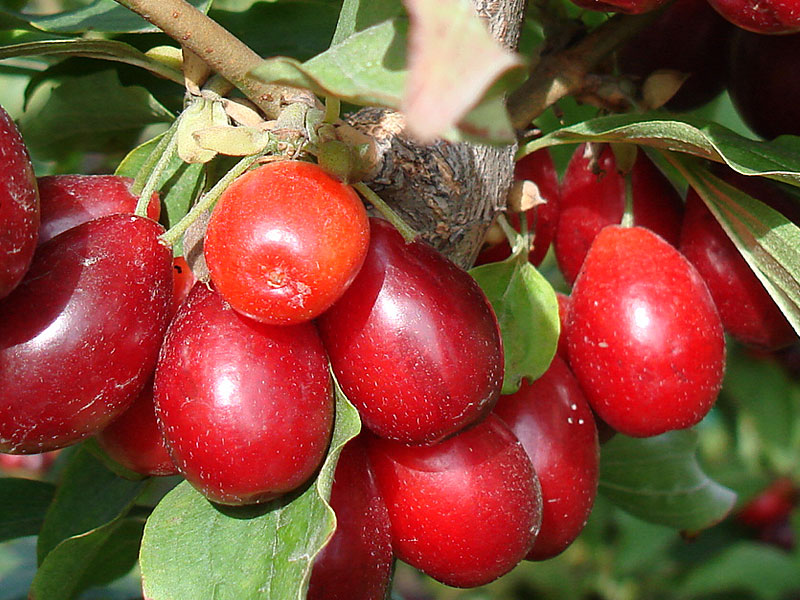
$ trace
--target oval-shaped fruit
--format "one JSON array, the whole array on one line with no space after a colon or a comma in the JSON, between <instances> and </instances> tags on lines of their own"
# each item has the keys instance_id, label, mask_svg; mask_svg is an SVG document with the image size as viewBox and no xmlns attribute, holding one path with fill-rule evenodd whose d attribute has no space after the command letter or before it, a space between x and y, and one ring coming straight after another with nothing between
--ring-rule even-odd
<instances>
[{"instance_id":1,"label":"oval-shaped fruit","mask_svg":"<svg viewBox=\"0 0 800 600\"><path fill-rule=\"evenodd\" d=\"M39 244L46 242L60 233L87 221L106 215L123 213L134 214L138 198L131 194L130 189L133 179L111 175L52 175L38 178L41 212L41 220L39 230ZM160 216L160 200L158 194L154 193L148 206L147 216L156 222Z\"/></svg>"},{"instance_id":2,"label":"oval-shaped fruit","mask_svg":"<svg viewBox=\"0 0 800 600\"><path fill-rule=\"evenodd\" d=\"M591 247L572 292L567 337L570 365L595 412L615 430L634 437L645 437L692 426L704 417L715 401L721 386L724 367L725 347L721 322L709 291L697 271L679 252L657 235L644 228L611 226L602 230Z\"/></svg>"},{"instance_id":3,"label":"oval-shaped fruit","mask_svg":"<svg viewBox=\"0 0 800 600\"><path fill-rule=\"evenodd\" d=\"M337 464L332 488L330 503L336 515L337 523L334 535L315 560L310 579L307 600L385 600L391 579L393 558L389 517L384 501L378 490L369 462L366 445L362 435L347 443L341 454Z\"/></svg>"},{"instance_id":4,"label":"oval-shaped fruit","mask_svg":"<svg viewBox=\"0 0 800 600\"><path fill-rule=\"evenodd\" d=\"M279 161L262 166L241 176L224 192L212 213L205 240L204 252L212 280L220 293L236 310L259 321L274 324L289 324L307 321L319 315L342 295L361 267L369 244L369 227L365 208L353 189L335 179L315 164L297 161Z\"/></svg>"},{"instance_id":5,"label":"oval-shaped fruit","mask_svg":"<svg viewBox=\"0 0 800 600\"><path fill-rule=\"evenodd\" d=\"M687 195L686 210L681 236L680 250L694 266L705 281L717 307L724 329L745 344L765 350L774 350L788 345L797 339L795 332L769 294L695 190L690 189Z\"/></svg>"},{"instance_id":6,"label":"oval-shaped fruit","mask_svg":"<svg viewBox=\"0 0 800 600\"><path fill-rule=\"evenodd\" d=\"M739 28L760 34L772 34L787 33L800 30L800 0L708 0L709 4L725 18Z\"/></svg>"},{"instance_id":7,"label":"oval-shaped fruit","mask_svg":"<svg viewBox=\"0 0 800 600\"><path fill-rule=\"evenodd\" d=\"M38 248L31 269L17 289L0 304L0 451L14 453L37 453L66 446L98 432L129 406L152 374L167 322L172 285L172 251L158 239L164 228L152 220L131 215L113 215L88 222L67 231Z\"/></svg>"},{"instance_id":8,"label":"oval-shaped fruit","mask_svg":"<svg viewBox=\"0 0 800 600\"><path fill-rule=\"evenodd\" d=\"M214 290L198 281L170 324L159 358L155 381L156 414L173 461L187 480L209 499L222 504L239 505L266 501L297 488L311 477L325 456L333 422L332 386L324 350L313 324L305 323L293 326L276 326L260 323L239 314Z\"/></svg>"},{"instance_id":9,"label":"oval-shaped fruit","mask_svg":"<svg viewBox=\"0 0 800 600\"><path fill-rule=\"evenodd\" d=\"M370 455L374 472L389 511L393 547L397 557L441 582L454 587L473 587L486 584L508 572L529 552L540 525L542 505L541 491L530 461L521 444L499 418L490 414L484 421L451 438L432 446L410 446L374 437L370 439Z\"/></svg>"},{"instance_id":10,"label":"oval-shaped fruit","mask_svg":"<svg viewBox=\"0 0 800 600\"><path fill-rule=\"evenodd\" d=\"M151 379L129 408L99 433L96 437L98 443L108 456L126 468L130 470L146 476L166 476L178 473L165 444L156 419L153 395L153 383Z\"/></svg>"},{"instance_id":11,"label":"oval-shaped fruit","mask_svg":"<svg viewBox=\"0 0 800 600\"><path fill-rule=\"evenodd\" d=\"M797 58L800 54L800 33L776 36L767 36L738 30L731 39L728 84L728 88L734 107L745 123L757 134L767 139L771 139L783 134L800 135L800 78L794 75L797 65Z\"/></svg>"},{"instance_id":12,"label":"oval-shaped fruit","mask_svg":"<svg viewBox=\"0 0 800 600\"><path fill-rule=\"evenodd\" d=\"M637 76L643 80L655 71L663 69L675 70L688 76L678 91L665 105L672 110L685 111L699 107L716 97L725 87L728 53L728 41L734 28L703 0L676 0L660 14L656 20L623 45L617 52L618 65L624 74Z\"/></svg>"},{"instance_id":13,"label":"oval-shaped fruit","mask_svg":"<svg viewBox=\"0 0 800 600\"><path fill-rule=\"evenodd\" d=\"M387 221L371 218L371 242L368 255L358 276L343 297L318 320L319 329L338 381L346 395L358 409L364 424L377 435L410 443L431 443L457 432L489 412L499 396L503 374L503 355L499 329L492 309L478 285L468 274L422 241L407 243Z\"/></svg>"},{"instance_id":14,"label":"oval-shaped fruit","mask_svg":"<svg viewBox=\"0 0 800 600\"><path fill-rule=\"evenodd\" d=\"M525 211L529 230L534 233L533 244L528 256L528 261L537 266L542 262L551 244L555 232L559 214L560 191L557 173L549 151L545 148L529 154L517 161L515 168L515 180L520 181L527 180L536 184L539 195L543 203ZM511 248L504 234L499 243L490 244L480 252L475 264L478 265L501 261L510 256ZM511 212L508 217L512 225L518 232L521 228L520 214Z\"/></svg>"},{"instance_id":15,"label":"oval-shaped fruit","mask_svg":"<svg viewBox=\"0 0 800 600\"><path fill-rule=\"evenodd\" d=\"M746 503L736 515L737 521L751 528L762 529L778 524L788 519L800 499L800 491L791 478L783 477L775 480L767 487Z\"/></svg>"},{"instance_id":16,"label":"oval-shaped fruit","mask_svg":"<svg viewBox=\"0 0 800 600\"><path fill-rule=\"evenodd\" d=\"M593 11L612 12L617 12L629 14L640 14L652 11L658 8L667 2L667 0L572 0L574 4L582 8Z\"/></svg>"},{"instance_id":17,"label":"oval-shaped fruit","mask_svg":"<svg viewBox=\"0 0 800 600\"><path fill-rule=\"evenodd\" d=\"M555 356L551 365L544 375L532 383L524 382L517 393L501 397L494 411L509 427L525 448L541 484L543 508L541 528L532 549L525 557L529 560L545 560L560 554L571 544L583 529L587 521L596 497L599 471L599 450L598 435L592 412L574 376L560 356Z\"/></svg>"},{"instance_id":18,"label":"oval-shaped fruit","mask_svg":"<svg viewBox=\"0 0 800 600\"><path fill-rule=\"evenodd\" d=\"M561 210L554 243L555 253L560 268L567 282L573 283L595 236L606 226L621 223L625 209L625 177L617 171L615 158L610 146L605 146L597 155L588 144L583 144L577 148L570 161L562 185ZM679 195L669 182L642 151L638 151L636 160L630 174L632 187L634 224L651 229L673 245L678 246L683 206Z\"/></svg>"},{"instance_id":19,"label":"oval-shaped fruit","mask_svg":"<svg viewBox=\"0 0 800 600\"><path fill-rule=\"evenodd\" d=\"M10 116L0 106L0 199L0 298L7 296L22 280L31 263L37 242L40 214L39 202L35 176L27 149L21 136Z\"/></svg>"},{"instance_id":20,"label":"oval-shaped fruit","mask_svg":"<svg viewBox=\"0 0 800 600\"><path fill-rule=\"evenodd\" d=\"M171 318L177 312L178 308L186 298L197 280L196 277L183 256L176 256L173 260L173 301L171 309Z\"/></svg>"}]
</instances>

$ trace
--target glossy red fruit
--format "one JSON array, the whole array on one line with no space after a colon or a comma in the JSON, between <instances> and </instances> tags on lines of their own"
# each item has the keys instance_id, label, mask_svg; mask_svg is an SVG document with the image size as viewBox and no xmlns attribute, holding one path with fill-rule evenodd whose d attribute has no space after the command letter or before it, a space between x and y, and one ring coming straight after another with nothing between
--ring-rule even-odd
<instances>
[{"instance_id":1,"label":"glossy red fruit","mask_svg":"<svg viewBox=\"0 0 800 600\"><path fill-rule=\"evenodd\" d=\"M557 355L561 357L563 360L568 361L568 350L566 340L566 325L569 317L570 299L568 295L558 292L556 294L558 303L560 326L560 332L557 349Z\"/></svg>"},{"instance_id":2,"label":"glossy red fruit","mask_svg":"<svg viewBox=\"0 0 800 600\"><path fill-rule=\"evenodd\" d=\"M608 0L604 1L596 0L572 0L575 5L588 10L607 12L617 12L629 14L639 14L649 12L654 10L665 4L668 0Z\"/></svg>"},{"instance_id":3,"label":"glossy red fruit","mask_svg":"<svg viewBox=\"0 0 800 600\"><path fill-rule=\"evenodd\" d=\"M133 402L130 407L96 436L97 442L109 457L128 469L146 476L165 476L177 474L178 470L168 452L156 419L153 396L153 384L152 379Z\"/></svg>"},{"instance_id":4,"label":"glossy red fruit","mask_svg":"<svg viewBox=\"0 0 800 600\"><path fill-rule=\"evenodd\" d=\"M370 466L364 437L360 436L347 443L341 454L337 464L332 489L330 503L336 515L337 527L333 537L315 560L311 574L307 600L385 600L390 583L393 561L389 516L383 499L379 492Z\"/></svg>"},{"instance_id":5,"label":"glossy red fruit","mask_svg":"<svg viewBox=\"0 0 800 600\"><path fill-rule=\"evenodd\" d=\"M31 263L37 241L40 216L39 202L35 176L27 149L21 136L10 116L0 107L0 192L0 299L6 296L20 283Z\"/></svg>"},{"instance_id":6,"label":"glossy red fruit","mask_svg":"<svg viewBox=\"0 0 800 600\"><path fill-rule=\"evenodd\" d=\"M780 524L788 518L800 499L800 491L790 478L779 478L774 481L765 489L748 502L736 515L736 519L742 524L755 529L761 529Z\"/></svg>"},{"instance_id":7,"label":"glossy red fruit","mask_svg":"<svg viewBox=\"0 0 800 600\"><path fill-rule=\"evenodd\" d=\"M130 193L131 178L109 175L57 175L38 178L41 208L41 221L39 231L39 244L46 242L60 233L87 221L106 215L124 213L133 214L136 208L137 198ZM157 222L160 216L160 200L158 194L154 192L147 210L147 216Z\"/></svg>"},{"instance_id":8,"label":"glossy red fruit","mask_svg":"<svg viewBox=\"0 0 800 600\"><path fill-rule=\"evenodd\" d=\"M238 311L259 321L274 324L289 324L307 321L319 315L341 296L358 272L366 254L369 242L369 224L363 204L353 189L332 177L315 164L296 161L281 161L265 165L247 173L238 179L223 193L212 214L205 240L204 251L212 280L222 296Z\"/></svg>"},{"instance_id":9,"label":"glossy red fruit","mask_svg":"<svg viewBox=\"0 0 800 600\"><path fill-rule=\"evenodd\" d=\"M575 378L564 361L556 356L547 372L533 383L523 382L519 392L501 397L494 411L509 427L525 448L541 484L543 508L541 528L532 549L525 558L532 560L545 560L560 554L573 542L586 524L596 496L599 470L599 450L598 435L592 412Z\"/></svg>"},{"instance_id":10,"label":"glossy red fruit","mask_svg":"<svg viewBox=\"0 0 800 600\"><path fill-rule=\"evenodd\" d=\"M131 215L113 215L88 222L67 231L41 246L25 279L14 292L0 303L0 423L0 451L12 453L35 453L60 448L97 433L130 405L152 374L167 322L172 283L171 250L158 239L164 228L152 220Z\"/></svg>"},{"instance_id":11,"label":"glossy red fruit","mask_svg":"<svg viewBox=\"0 0 800 600\"><path fill-rule=\"evenodd\" d=\"M407 243L387 221L371 219L371 247L360 273L343 297L317 321L337 379L346 395L358 409L364 424L379 436L411 443L433 443L464 428L489 412L499 396L503 374L503 355L499 329L492 309L478 285L468 274L422 241Z\"/></svg>"},{"instance_id":12,"label":"glossy red fruit","mask_svg":"<svg viewBox=\"0 0 800 600\"><path fill-rule=\"evenodd\" d=\"M787 33L800 30L800 0L708 0L709 4L715 9L726 19L742 29L762 34L770 34Z\"/></svg>"},{"instance_id":13,"label":"glossy red fruit","mask_svg":"<svg viewBox=\"0 0 800 600\"><path fill-rule=\"evenodd\" d=\"M685 111L699 107L716 97L725 88L728 54L728 43L733 27L712 8L706 0L675 0L653 23L646 27L618 50L617 57L619 67L623 74L636 76L643 80L656 70L669 69L688 75L677 93L665 105L672 110Z\"/></svg>"},{"instance_id":14,"label":"glossy red fruit","mask_svg":"<svg viewBox=\"0 0 800 600\"><path fill-rule=\"evenodd\" d=\"M171 311L171 316L174 316L178 308L188 295L191 289L197 281L196 277L183 256L176 256L173 260L173 301Z\"/></svg>"},{"instance_id":15,"label":"glossy red fruit","mask_svg":"<svg viewBox=\"0 0 800 600\"><path fill-rule=\"evenodd\" d=\"M797 339L794 330L716 219L696 192L691 188L687 195L686 212L681 235L680 250L694 266L706 282L719 312L724 329L745 344L765 350L772 350L787 346Z\"/></svg>"},{"instance_id":16,"label":"glossy red fruit","mask_svg":"<svg viewBox=\"0 0 800 600\"><path fill-rule=\"evenodd\" d=\"M397 557L441 582L454 587L472 587L486 584L511 570L529 551L540 525L542 505L541 492L533 468L522 446L503 422L490 414L483 422L434 446L409 446L378 438L370 439L370 456L379 487L386 501L391 524L393 548Z\"/></svg>"},{"instance_id":17,"label":"glossy red fruit","mask_svg":"<svg viewBox=\"0 0 800 600\"><path fill-rule=\"evenodd\" d=\"M527 155L518 161L515 166L515 177L517 181L526 180L534 182L544 203L534 207L525 212L529 230L535 234L533 244L528 257L529 262L537 266L542 262L551 244L555 231L559 214L559 201L560 191L557 173L549 151L545 148ZM507 239L503 238L502 242L487 246L481 251L475 263L477 265L501 261L510 256L511 249ZM510 213L508 217L512 225L518 232L521 227L519 213Z\"/></svg>"},{"instance_id":18,"label":"glossy red fruit","mask_svg":"<svg viewBox=\"0 0 800 600\"><path fill-rule=\"evenodd\" d=\"M692 426L701 420L710 409L718 395L724 370L725 348L721 323L710 293L694 267L676 250L657 235L643 228L610 226L601 231L590 249L572 292L567 334L570 365L595 412L617 431L635 437L645 437Z\"/></svg>"},{"instance_id":19,"label":"glossy red fruit","mask_svg":"<svg viewBox=\"0 0 800 600\"><path fill-rule=\"evenodd\" d=\"M307 323L291 326L272 326L244 317L230 307L216 291L198 281L171 323L160 354L155 381L156 414L173 461L188 481L213 502L234 505L267 501L297 488L309 479L324 458L331 432L333 419L332 387L325 353L313 324Z\"/></svg>"},{"instance_id":20,"label":"glossy red fruit","mask_svg":"<svg viewBox=\"0 0 800 600\"><path fill-rule=\"evenodd\" d=\"M583 144L577 148L570 161L562 184L561 211L555 239L555 254L561 271L568 283L573 283L595 236L606 226L621 223L625 208L625 177L617 171L615 157L610 147L604 146L595 163L590 146ZM654 231L670 243L677 246L679 238L683 207L680 197L670 183L643 152L639 151L630 175L632 179L633 209L634 224Z\"/></svg>"},{"instance_id":21,"label":"glossy red fruit","mask_svg":"<svg viewBox=\"0 0 800 600\"><path fill-rule=\"evenodd\" d=\"M738 30L732 38L730 53L728 88L734 106L744 122L757 134L767 139L771 139L783 134L800 135L800 77L786 75L795 72L800 51L800 33L780 36L766 36ZM800 19L800 7L797 15Z\"/></svg>"}]
</instances>

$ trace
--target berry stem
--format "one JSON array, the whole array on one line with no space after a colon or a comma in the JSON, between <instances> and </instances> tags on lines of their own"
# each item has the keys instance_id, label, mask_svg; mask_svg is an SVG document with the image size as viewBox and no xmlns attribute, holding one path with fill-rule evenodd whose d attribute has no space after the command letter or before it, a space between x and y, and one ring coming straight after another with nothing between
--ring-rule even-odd
<instances>
[{"instance_id":1,"label":"berry stem","mask_svg":"<svg viewBox=\"0 0 800 600\"><path fill-rule=\"evenodd\" d=\"M624 174L625 190L625 205L621 223L621 227L632 227L634 224L634 204L632 178L632 171L629 171Z\"/></svg>"},{"instance_id":2,"label":"berry stem","mask_svg":"<svg viewBox=\"0 0 800 600\"><path fill-rule=\"evenodd\" d=\"M136 196L140 196L158 161L165 151L172 137L174 137L177 130L178 120L176 119L164 133L156 146L144 162L133 182L131 186L131 193Z\"/></svg>"},{"instance_id":3,"label":"berry stem","mask_svg":"<svg viewBox=\"0 0 800 600\"><path fill-rule=\"evenodd\" d=\"M161 178L164 172L174 155L177 147L177 127L170 127L151 155L159 156L158 159L147 178L137 202L135 210L135 214L139 216L146 216L148 207L150 203L152 195L158 189Z\"/></svg>"},{"instance_id":4,"label":"berry stem","mask_svg":"<svg viewBox=\"0 0 800 600\"><path fill-rule=\"evenodd\" d=\"M245 172L262 156L266 153L274 150L270 145L260 153L248 156L242 159L217 182L212 188L202 195L189 212L176 224L161 236L162 240L171 246L175 244L198 217L211 208L225 190L240 176Z\"/></svg>"},{"instance_id":5,"label":"berry stem","mask_svg":"<svg viewBox=\"0 0 800 600\"><path fill-rule=\"evenodd\" d=\"M378 210L378 212L396 228L407 242L411 242L419 236L418 232L406 224L400 216L382 199L364 183L356 183L353 187Z\"/></svg>"}]
</instances>

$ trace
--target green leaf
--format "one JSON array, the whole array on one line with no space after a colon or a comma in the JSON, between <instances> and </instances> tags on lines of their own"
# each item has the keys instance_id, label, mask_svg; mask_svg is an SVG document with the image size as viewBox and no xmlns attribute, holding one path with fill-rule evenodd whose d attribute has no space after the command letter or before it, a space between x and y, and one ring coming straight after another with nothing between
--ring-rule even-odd
<instances>
[{"instance_id":1,"label":"green leaf","mask_svg":"<svg viewBox=\"0 0 800 600\"><path fill-rule=\"evenodd\" d=\"M28 108L20 120L20 127L32 153L43 158L59 157L67 152L76 150L99 151L111 148L129 147L131 140L144 125L171 121L174 117L144 88L136 86L125 87L121 85L115 72L108 70L84 76L66 77L59 82L53 82L40 86L32 97Z\"/></svg>"},{"instance_id":2,"label":"green leaf","mask_svg":"<svg viewBox=\"0 0 800 600\"><path fill-rule=\"evenodd\" d=\"M524 377L532 381L542 375L548 368L556 351L560 328L557 297L551 285L528 261L512 258L505 261L478 266L470 270L470 274L476 279L489 300L497 316L503 340L505 369L502 393L507 394L517 392Z\"/></svg>"},{"instance_id":3,"label":"green leaf","mask_svg":"<svg viewBox=\"0 0 800 600\"><path fill-rule=\"evenodd\" d=\"M145 596L153 600L165 600L189 598L213 598L217 600L302 600L305 595L313 559L332 535L335 527L334 514L328 503L334 470L342 446L359 432L360 426L357 412L337 387L336 416L333 437L328 455L316 480L303 490L265 505L235 508L213 505L185 481L169 493L156 508L147 523L141 551L141 564Z\"/></svg>"},{"instance_id":4,"label":"green leaf","mask_svg":"<svg viewBox=\"0 0 800 600\"><path fill-rule=\"evenodd\" d=\"M267 82L276 82L310 89L321 96L332 95L354 104L383 106L396 108L400 106L406 80L406 39L408 24L406 20L398 18L370 27L351 36L341 43L304 63L284 57L267 59L252 72L255 76Z\"/></svg>"},{"instance_id":5,"label":"green leaf","mask_svg":"<svg viewBox=\"0 0 800 600\"><path fill-rule=\"evenodd\" d=\"M29 595L30 600L73 600L83 591L90 587L107 584L126 574L136 564L144 523L143 519L116 519L83 535L72 537L63 541L49 554L38 570L34 578Z\"/></svg>"},{"instance_id":6,"label":"green leaf","mask_svg":"<svg viewBox=\"0 0 800 600\"><path fill-rule=\"evenodd\" d=\"M144 488L147 480L135 481L119 478L107 468L85 448L81 448L72 455L63 475L63 480L48 511L39 536L37 552L41 565L56 547L68 538L79 537L118 520L130 510L136 498Z\"/></svg>"},{"instance_id":7,"label":"green leaf","mask_svg":"<svg viewBox=\"0 0 800 600\"><path fill-rule=\"evenodd\" d=\"M519 57L502 47L491 35L469 0L405 0L411 24L408 39L408 59L409 73L403 100L403 109L410 132L422 140L432 140L447 131L463 118L474 107L479 104L490 87L504 75L515 69L521 74L523 63ZM510 127L505 140L509 144L516 139Z\"/></svg>"},{"instance_id":8,"label":"green leaf","mask_svg":"<svg viewBox=\"0 0 800 600\"><path fill-rule=\"evenodd\" d=\"M129 44L113 40L102 40L62 39L60 40L48 40L15 44L0 47L0 59L27 56L58 55L75 56L101 59L125 63L148 70L155 74L183 85L184 81L182 73L150 58Z\"/></svg>"},{"instance_id":9,"label":"green leaf","mask_svg":"<svg viewBox=\"0 0 800 600\"><path fill-rule=\"evenodd\" d=\"M683 160L675 155L667 155L667 159L677 168L702 198L755 274L766 288L796 331L800 332L800 229L781 214L715 176L693 161ZM796 177L800 178L800 173L794 173Z\"/></svg>"},{"instance_id":10,"label":"green leaf","mask_svg":"<svg viewBox=\"0 0 800 600\"><path fill-rule=\"evenodd\" d=\"M301 60L306 60L325 51L328 47L336 25L337 7L329 2L314 0L281 0L272 2L258 2L244 11L211 10L209 15L229 31L235 32L236 36L261 56L286 56Z\"/></svg>"},{"instance_id":11,"label":"green leaf","mask_svg":"<svg viewBox=\"0 0 800 600\"><path fill-rule=\"evenodd\" d=\"M337 45L356 33L375 25L395 18L403 14L403 6L401 0L344 0L342 6L331 45Z\"/></svg>"},{"instance_id":12,"label":"green leaf","mask_svg":"<svg viewBox=\"0 0 800 600\"><path fill-rule=\"evenodd\" d=\"M751 542L741 542L705 561L697 568L690 572L686 580L676 587L680 598L695 598L702 595L738 592L749 592L753 597L765 600L777 600L800 588L800 569L792 556L777 548Z\"/></svg>"},{"instance_id":13,"label":"green leaf","mask_svg":"<svg viewBox=\"0 0 800 600\"><path fill-rule=\"evenodd\" d=\"M85 33L89 31L111 33L151 33L161 31L156 27L150 24L141 17L112 0L96 0L87 6L74 10L47 15L31 15L19 14L13 15L27 21L35 27L44 31L60 33ZM212 0L189 0L191 4L205 13L211 4Z\"/></svg>"},{"instance_id":14,"label":"green leaf","mask_svg":"<svg viewBox=\"0 0 800 600\"><path fill-rule=\"evenodd\" d=\"M170 161L163 173L157 187L161 196L162 206L166 209L161 220L168 228L176 224L182 217L186 215L201 191L205 183L205 170L202 164L186 164L176 154ZM126 157L122 160L115 171L116 175L131 177L135 179L163 136L163 134L151 139L130 151ZM181 253L180 243L175 249L177 254Z\"/></svg>"},{"instance_id":15,"label":"green leaf","mask_svg":"<svg viewBox=\"0 0 800 600\"><path fill-rule=\"evenodd\" d=\"M620 508L646 521L679 529L694 531L706 528L720 521L732 509L736 499L734 492L714 482L703 472L696 458L697 434L690 430L680 430L645 439L632 438L619 434L603 446L601 457L599 491Z\"/></svg>"},{"instance_id":16,"label":"green leaf","mask_svg":"<svg viewBox=\"0 0 800 600\"><path fill-rule=\"evenodd\" d=\"M773 360L757 360L743 352L739 347L733 346L729 349L722 393L737 405L735 415L741 431L753 432L748 445L756 460L766 458L776 472L787 473L795 465L797 457L797 446L800 403L800 389L789 377L783 368Z\"/></svg>"},{"instance_id":17,"label":"green leaf","mask_svg":"<svg viewBox=\"0 0 800 600\"><path fill-rule=\"evenodd\" d=\"M252 73L264 81L306 88L320 96L333 96L350 103L362 106L380 106L399 110L403 106L408 74L406 59L406 42L409 24L405 17L397 17L356 32L328 50L305 62L285 57L268 58ZM461 118L463 111L456 112L436 126L446 127L445 137L454 141L465 139L504 143L514 139L514 133L500 92L513 81L509 77L482 96L473 96L468 108L473 107L454 127L450 127L453 118ZM440 99L443 107L446 100Z\"/></svg>"},{"instance_id":18,"label":"green leaf","mask_svg":"<svg viewBox=\"0 0 800 600\"><path fill-rule=\"evenodd\" d=\"M518 157L544 147L561 144L579 143L585 141L634 143L661 149L687 153L718 162L725 162L734 170L745 175L763 175L795 185L800 187L800 138L785 137L769 142L757 141L742 136L716 123L696 118L684 117L680 119L661 113L652 113L644 115L632 114L604 116L560 129L520 146Z\"/></svg>"},{"instance_id":19,"label":"green leaf","mask_svg":"<svg viewBox=\"0 0 800 600\"><path fill-rule=\"evenodd\" d=\"M44 520L46 512L55 494L55 489L53 485L45 482L19 478L0 478L0 541L38 534Z\"/></svg>"}]
</instances>

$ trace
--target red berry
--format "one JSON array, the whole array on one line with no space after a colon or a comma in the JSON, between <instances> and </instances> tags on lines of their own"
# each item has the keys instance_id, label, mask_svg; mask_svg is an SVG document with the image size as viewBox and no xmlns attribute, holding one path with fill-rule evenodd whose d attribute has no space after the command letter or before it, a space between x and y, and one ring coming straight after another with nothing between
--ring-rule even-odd
<instances>
[{"instance_id":1,"label":"red berry","mask_svg":"<svg viewBox=\"0 0 800 600\"><path fill-rule=\"evenodd\" d=\"M736 516L739 522L751 528L762 529L781 523L789 517L800 498L800 492L791 479L787 478L779 478L772 482L768 487L758 494L745 505Z\"/></svg>"},{"instance_id":2,"label":"red berry","mask_svg":"<svg viewBox=\"0 0 800 600\"><path fill-rule=\"evenodd\" d=\"M125 215L113 215L89 221L65 232L40 247L28 273L17 289L0 303L0 421L0 451L15 453L35 453L60 448L97 433L128 407L152 374L167 322L172 282L171 250L158 239L164 228L148 218Z\"/></svg>"},{"instance_id":3,"label":"red berry","mask_svg":"<svg viewBox=\"0 0 800 600\"><path fill-rule=\"evenodd\" d=\"M179 307L186 298L197 280L193 272L184 257L178 256L173 259L173 301L170 316L174 316Z\"/></svg>"},{"instance_id":4,"label":"red berry","mask_svg":"<svg viewBox=\"0 0 800 600\"><path fill-rule=\"evenodd\" d=\"M457 587L472 587L486 584L511 570L529 551L540 525L542 505L541 494L534 470L522 446L503 422L490 414L483 422L449 439L432 446L409 446L378 438L370 439L370 454L374 471L389 512L393 547L397 557L443 583Z\"/></svg>"},{"instance_id":5,"label":"red berry","mask_svg":"<svg viewBox=\"0 0 800 600\"><path fill-rule=\"evenodd\" d=\"M64 231L92 219L111 214L125 213L134 214L138 198L130 193L131 178L109 175L57 175L38 178L41 209L41 221L39 229L39 245ZM158 194L154 193L148 206L147 216L157 222L160 216L160 200Z\"/></svg>"},{"instance_id":6,"label":"red berry","mask_svg":"<svg viewBox=\"0 0 800 600\"><path fill-rule=\"evenodd\" d=\"M29 155L23 140L13 121L5 111L0 107L0 189L0 298L7 296L20 282L30 266L36 246L40 219L40 209L35 177Z\"/></svg>"},{"instance_id":7,"label":"red berry","mask_svg":"<svg viewBox=\"0 0 800 600\"><path fill-rule=\"evenodd\" d=\"M589 517L597 492L599 465L598 435L592 412L575 378L564 361L556 356L547 372L532 384L524 381L518 393L501 397L494 411L509 427L522 444L530 458L541 485L543 507L541 528L532 549L526 557L530 560L545 560L560 554L569 546L583 529Z\"/></svg>"},{"instance_id":8,"label":"red berry","mask_svg":"<svg viewBox=\"0 0 800 600\"><path fill-rule=\"evenodd\" d=\"M694 266L706 282L719 312L725 330L744 343L761 349L772 350L787 346L798 338L794 330L716 219L696 192L691 188L687 195L686 212L681 235L680 250Z\"/></svg>"},{"instance_id":9,"label":"red berry","mask_svg":"<svg viewBox=\"0 0 800 600\"><path fill-rule=\"evenodd\" d=\"M568 361L568 351L566 339L566 326L569 317L570 303L570 297L564 293L557 292L556 295L558 302L560 328L560 332L557 349L557 355L561 357L564 361Z\"/></svg>"},{"instance_id":10,"label":"red berry","mask_svg":"<svg viewBox=\"0 0 800 600\"><path fill-rule=\"evenodd\" d=\"M577 148L570 161L562 184L561 211L555 241L555 253L560 268L567 282L573 283L595 236L606 226L621 223L625 209L625 177L617 171L615 157L610 147L605 145L593 165L594 156L589 145L583 144ZM630 175L632 179L633 210L634 224L654 231L670 243L677 247L683 209L680 197L670 183L643 152L639 151Z\"/></svg>"},{"instance_id":11,"label":"red berry","mask_svg":"<svg viewBox=\"0 0 800 600\"><path fill-rule=\"evenodd\" d=\"M393 558L389 517L384 500L378 490L369 462L364 438L360 436L347 443L341 454L336 467L330 502L336 515L337 525L334 535L315 560L310 580L307 600L382 600L386 597L392 574Z\"/></svg>"},{"instance_id":12,"label":"red berry","mask_svg":"<svg viewBox=\"0 0 800 600\"><path fill-rule=\"evenodd\" d=\"M123 413L96 436L99 445L111 458L129 470L148 476L165 476L179 473L168 452L156 419L153 397L153 384L152 379L127 410Z\"/></svg>"},{"instance_id":13,"label":"red berry","mask_svg":"<svg viewBox=\"0 0 800 600\"><path fill-rule=\"evenodd\" d=\"M205 239L204 251L212 280L222 296L239 312L262 322L274 324L289 324L307 321L319 315L342 295L361 267L369 242L369 229L366 211L355 191L332 177L315 164L296 161L279 161L262 166L241 176L223 193L212 214Z\"/></svg>"},{"instance_id":14,"label":"red berry","mask_svg":"<svg viewBox=\"0 0 800 600\"><path fill-rule=\"evenodd\" d=\"M708 0L710 5L715 9L726 19L740 28L757 33L766 34L786 33L800 30L800 0Z\"/></svg>"},{"instance_id":15,"label":"red berry","mask_svg":"<svg viewBox=\"0 0 800 600\"><path fill-rule=\"evenodd\" d=\"M231 505L263 502L295 489L311 477L325 456L333 422L332 389L325 352L312 323L289 326L267 325L242 316L228 305L216 291L198 282L170 324L159 358L155 381L155 398L157 418L174 462L188 481L212 501Z\"/></svg>"},{"instance_id":16,"label":"red berry","mask_svg":"<svg viewBox=\"0 0 800 600\"><path fill-rule=\"evenodd\" d=\"M594 411L614 429L629 436L644 437L692 426L701 420L711 408L721 387L725 355L724 339L720 319L708 289L695 269L681 254L657 235L643 228L610 226L601 231L590 249L573 290L567 332L569 361Z\"/></svg>"},{"instance_id":17,"label":"red berry","mask_svg":"<svg viewBox=\"0 0 800 600\"><path fill-rule=\"evenodd\" d=\"M534 182L544 203L536 206L525 212L529 229L534 233L533 245L528 256L528 261L537 266L543 261L554 236L559 214L559 201L560 191L557 173L549 151L543 149L527 155L517 162L515 168L515 178L519 181L526 180ZM475 263L477 265L501 261L510 256L511 248L506 238L499 243L488 246L480 253ZM521 219L519 213L509 213L509 219L512 225L518 232L521 228Z\"/></svg>"},{"instance_id":18,"label":"red berry","mask_svg":"<svg viewBox=\"0 0 800 600\"><path fill-rule=\"evenodd\" d=\"M365 425L377 435L410 443L423 443L441 440L474 422L490 411L499 396L503 374L503 354L498 326L492 309L478 285L468 274L422 241L406 243L400 234L384 220L371 219L371 247L360 273L343 297L318 320L319 329L338 381L346 395L358 409Z\"/></svg>"}]
</instances>

